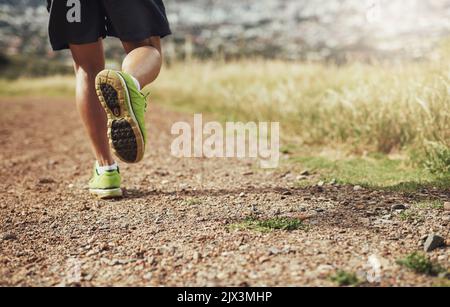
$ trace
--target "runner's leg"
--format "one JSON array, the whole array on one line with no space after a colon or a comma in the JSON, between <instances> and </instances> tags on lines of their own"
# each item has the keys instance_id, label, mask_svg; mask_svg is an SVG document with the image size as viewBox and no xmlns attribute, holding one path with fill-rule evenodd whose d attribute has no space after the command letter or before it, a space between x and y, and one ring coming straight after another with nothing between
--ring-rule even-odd
<instances>
[{"instance_id":1,"label":"runner's leg","mask_svg":"<svg viewBox=\"0 0 450 307\"><path fill-rule=\"evenodd\" d=\"M159 37L151 37L143 41L137 42L122 42L127 55L124 60L122 66L123 71L131 75L138 80L140 85L142 88L156 80L160 72L162 65L161 41Z\"/></svg>"},{"instance_id":2,"label":"runner's leg","mask_svg":"<svg viewBox=\"0 0 450 307\"><path fill-rule=\"evenodd\" d=\"M105 112L98 99L95 88L95 79L98 73L104 69L105 63L102 40L92 44L76 45L70 45L70 49L73 57L76 77L76 102L78 110L80 114L91 143L92 148L97 160L101 166L106 166L114 164L114 160L112 156L107 135L107 120Z\"/></svg>"}]
</instances>

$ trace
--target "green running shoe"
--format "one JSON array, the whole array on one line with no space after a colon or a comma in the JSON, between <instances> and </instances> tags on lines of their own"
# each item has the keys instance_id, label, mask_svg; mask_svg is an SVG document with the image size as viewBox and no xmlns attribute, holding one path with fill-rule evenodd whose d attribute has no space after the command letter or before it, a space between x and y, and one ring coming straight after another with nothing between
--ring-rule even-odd
<instances>
[{"instance_id":1,"label":"green running shoe","mask_svg":"<svg viewBox=\"0 0 450 307\"><path fill-rule=\"evenodd\" d=\"M125 73L111 70L104 70L97 75L96 82L96 91L101 103L106 111L108 119L108 135L112 149L116 156L125 163L136 163L141 161L144 155L146 143L145 113L147 106L146 98L138 89L131 76Z\"/></svg>"},{"instance_id":2,"label":"green running shoe","mask_svg":"<svg viewBox=\"0 0 450 307\"><path fill-rule=\"evenodd\" d=\"M98 172L96 167L94 166L93 176L89 183L89 190L91 194L101 199L119 198L123 196L123 192L121 188L120 189L121 183L121 177L119 169L112 171L108 171L101 175Z\"/></svg>"}]
</instances>

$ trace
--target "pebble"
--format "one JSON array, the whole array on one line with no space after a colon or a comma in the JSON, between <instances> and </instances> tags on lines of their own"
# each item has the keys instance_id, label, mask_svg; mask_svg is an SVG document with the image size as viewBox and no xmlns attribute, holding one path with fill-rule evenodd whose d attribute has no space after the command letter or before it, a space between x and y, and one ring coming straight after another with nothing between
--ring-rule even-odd
<instances>
[{"instance_id":1,"label":"pebble","mask_svg":"<svg viewBox=\"0 0 450 307\"><path fill-rule=\"evenodd\" d=\"M401 210L406 210L406 206L402 204L395 204L397 205L393 205L391 208L392 211Z\"/></svg>"},{"instance_id":2,"label":"pebble","mask_svg":"<svg viewBox=\"0 0 450 307\"><path fill-rule=\"evenodd\" d=\"M38 181L39 184L51 184L56 182L53 179L49 178L40 178Z\"/></svg>"},{"instance_id":3,"label":"pebble","mask_svg":"<svg viewBox=\"0 0 450 307\"><path fill-rule=\"evenodd\" d=\"M438 261L442 261L442 262L447 260L447 255L440 255L437 259Z\"/></svg>"},{"instance_id":4,"label":"pebble","mask_svg":"<svg viewBox=\"0 0 450 307\"><path fill-rule=\"evenodd\" d=\"M445 202L444 205L444 211L450 211L450 202Z\"/></svg>"},{"instance_id":5,"label":"pebble","mask_svg":"<svg viewBox=\"0 0 450 307\"><path fill-rule=\"evenodd\" d=\"M299 174L302 176L310 176L310 174L309 170L305 170Z\"/></svg>"},{"instance_id":6,"label":"pebble","mask_svg":"<svg viewBox=\"0 0 450 307\"><path fill-rule=\"evenodd\" d=\"M445 245L445 239L438 235L434 234L430 234L424 244L424 251L426 252L430 252L436 249Z\"/></svg>"},{"instance_id":7,"label":"pebble","mask_svg":"<svg viewBox=\"0 0 450 307\"><path fill-rule=\"evenodd\" d=\"M281 251L277 248L273 247L268 250L270 256L271 255L277 255L281 253Z\"/></svg>"},{"instance_id":8,"label":"pebble","mask_svg":"<svg viewBox=\"0 0 450 307\"><path fill-rule=\"evenodd\" d=\"M17 235L13 233L5 233L4 235L3 233L2 239L6 241L11 240L17 240Z\"/></svg>"},{"instance_id":9,"label":"pebble","mask_svg":"<svg viewBox=\"0 0 450 307\"><path fill-rule=\"evenodd\" d=\"M149 281L152 280L153 275L151 272L146 274L143 276L144 279Z\"/></svg>"},{"instance_id":10,"label":"pebble","mask_svg":"<svg viewBox=\"0 0 450 307\"><path fill-rule=\"evenodd\" d=\"M362 187L358 185L354 186L353 190L355 191L359 191L362 190Z\"/></svg>"},{"instance_id":11,"label":"pebble","mask_svg":"<svg viewBox=\"0 0 450 307\"><path fill-rule=\"evenodd\" d=\"M198 262L201 258L201 256L199 252L194 252L193 256L192 260L193 258L193 261Z\"/></svg>"}]
</instances>

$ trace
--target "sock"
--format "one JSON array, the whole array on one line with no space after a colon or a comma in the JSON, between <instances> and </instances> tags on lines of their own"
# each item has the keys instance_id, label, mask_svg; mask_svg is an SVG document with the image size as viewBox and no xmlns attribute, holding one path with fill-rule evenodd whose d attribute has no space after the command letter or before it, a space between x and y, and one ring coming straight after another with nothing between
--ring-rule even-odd
<instances>
[{"instance_id":1,"label":"sock","mask_svg":"<svg viewBox=\"0 0 450 307\"><path fill-rule=\"evenodd\" d=\"M103 175L105 173L109 171L114 171L118 169L118 165L115 161L113 165L107 166L100 166L97 160L96 164L96 168L99 175Z\"/></svg>"},{"instance_id":2,"label":"sock","mask_svg":"<svg viewBox=\"0 0 450 307\"><path fill-rule=\"evenodd\" d=\"M134 77L130 75L136 86L139 91L141 90L141 86L138 80Z\"/></svg>"}]
</instances>

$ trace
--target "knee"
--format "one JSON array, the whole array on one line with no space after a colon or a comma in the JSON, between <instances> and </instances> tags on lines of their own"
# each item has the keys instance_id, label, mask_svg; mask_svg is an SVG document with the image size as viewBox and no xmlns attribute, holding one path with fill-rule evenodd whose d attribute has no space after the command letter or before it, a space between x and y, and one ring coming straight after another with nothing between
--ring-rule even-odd
<instances>
[{"instance_id":1,"label":"knee","mask_svg":"<svg viewBox=\"0 0 450 307\"><path fill-rule=\"evenodd\" d=\"M157 49L150 46L143 47L137 48L129 53L125 58L122 64L122 70L127 72L128 71L132 71L137 70L137 67L143 68L151 71L156 70L160 70L162 63L162 57L161 52Z\"/></svg>"}]
</instances>

